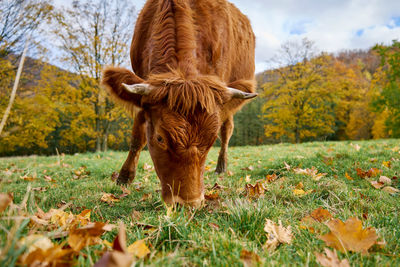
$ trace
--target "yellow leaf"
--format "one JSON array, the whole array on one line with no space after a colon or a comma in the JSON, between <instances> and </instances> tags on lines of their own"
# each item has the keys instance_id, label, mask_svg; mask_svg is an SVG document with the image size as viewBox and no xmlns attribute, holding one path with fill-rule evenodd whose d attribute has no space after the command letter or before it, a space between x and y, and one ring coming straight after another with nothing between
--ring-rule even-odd
<instances>
[{"instance_id":1,"label":"yellow leaf","mask_svg":"<svg viewBox=\"0 0 400 267\"><path fill-rule=\"evenodd\" d=\"M355 218L350 218L345 222L340 221L342 220L336 219L331 220L325 224L332 230L329 233L319 237L321 240L325 241L327 245L338 250L342 252L350 251L359 252L366 254L369 248L376 243L378 237L374 228L370 228L362 229L362 223L359 219Z\"/></svg>"},{"instance_id":2,"label":"yellow leaf","mask_svg":"<svg viewBox=\"0 0 400 267\"><path fill-rule=\"evenodd\" d=\"M143 258L150 253L150 251L148 247L146 245L144 241L145 240L137 240L129 246L128 245L127 252L131 254L132 254L136 257L141 258Z\"/></svg>"}]
</instances>

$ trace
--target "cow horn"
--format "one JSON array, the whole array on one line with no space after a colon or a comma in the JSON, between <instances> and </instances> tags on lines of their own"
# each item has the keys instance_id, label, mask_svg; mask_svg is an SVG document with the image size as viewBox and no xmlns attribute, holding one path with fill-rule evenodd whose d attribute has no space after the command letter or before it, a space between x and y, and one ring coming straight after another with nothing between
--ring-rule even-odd
<instances>
[{"instance_id":1,"label":"cow horn","mask_svg":"<svg viewBox=\"0 0 400 267\"><path fill-rule=\"evenodd\" d=\"M248 93L234 88L228 87L227 88L230 93L231 93L232 97L232 98L245 99L250 99L255 97L259 95L256 93Z\"/></svg>"},{"instance_id":2,"label":"cow horn","mask_svg":"<svg viewBox=\"0 0 400 267\"><path fill-rule=\"evenodd\" d=\"M122 82L123 87L130 92L135 94L144 95L149 95L153 88L148 84L144 84L142 83L130 85L123 83Z\"/></svg>"}]
</instances>

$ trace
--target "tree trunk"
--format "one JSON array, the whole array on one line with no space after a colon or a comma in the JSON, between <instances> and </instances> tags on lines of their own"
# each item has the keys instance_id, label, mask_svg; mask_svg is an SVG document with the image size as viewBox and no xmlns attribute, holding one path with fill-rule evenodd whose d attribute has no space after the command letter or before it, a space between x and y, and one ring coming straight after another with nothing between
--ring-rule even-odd
<instances>
[{"instance_id":1,"label":"tree trunk","mask_svg":"<svg viewBox=\"0 0 400 267\"><path fill-rule=\"evenodd\" d=\"M1 135L4 127L11 111L12 106L16 96L16 92L18 87L19 82L22 71L27 50L28 49L29 37L28 37L27 41L26 39L25 47L22 54L17 72L17 73L14 84L11 94L10 98L9 103L6 109L0 124L0 137Z\"/></svg>"}]
</instances>

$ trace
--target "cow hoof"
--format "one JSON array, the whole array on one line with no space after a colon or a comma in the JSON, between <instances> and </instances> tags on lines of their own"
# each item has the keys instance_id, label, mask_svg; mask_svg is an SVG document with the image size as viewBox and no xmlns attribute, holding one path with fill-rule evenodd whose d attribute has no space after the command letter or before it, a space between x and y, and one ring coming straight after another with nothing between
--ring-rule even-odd
<instances>
[{"instance_id":1,"label":"cow hoof","mask_svg":"<svg viewBox=\"0 0 400 267\"><path fill-rule=\"evenodd\" d=\"M130 183L134 178L135 176L135 172L131 172L127 170L121 169L121 170L117 179L116 183L119 185L126 185Z\"/></svg>"}]
</instances>

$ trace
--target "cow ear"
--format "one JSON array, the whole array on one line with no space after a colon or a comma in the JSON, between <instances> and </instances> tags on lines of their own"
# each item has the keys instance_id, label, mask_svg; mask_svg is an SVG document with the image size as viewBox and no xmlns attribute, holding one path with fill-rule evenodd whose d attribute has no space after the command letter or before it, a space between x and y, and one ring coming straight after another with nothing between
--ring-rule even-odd
<instances>
[{"instance_id":1,"label":"cow ear","mask_svg":"<svg viewBox=\"0 0 400 267\"><path fill-rule=\"evenodd\" d=\"M142 95L127 90L126 85L140 84L144 80L133 73L133 72L123 68L113 67L108 67L103 70L101 85L105 89L115 102L124 106L127 110L132 111L136 107L140 107L141 99Z\"/></svg>"}]
</instances>

